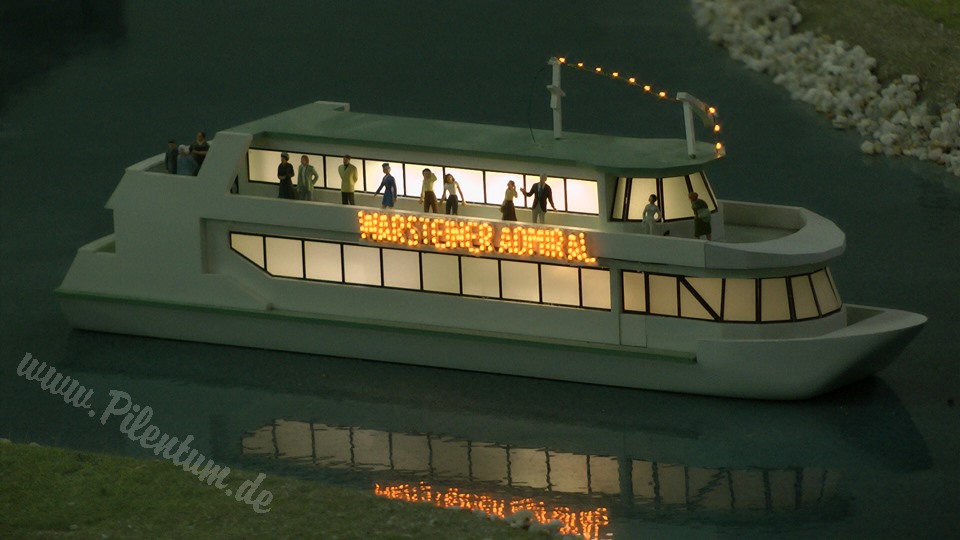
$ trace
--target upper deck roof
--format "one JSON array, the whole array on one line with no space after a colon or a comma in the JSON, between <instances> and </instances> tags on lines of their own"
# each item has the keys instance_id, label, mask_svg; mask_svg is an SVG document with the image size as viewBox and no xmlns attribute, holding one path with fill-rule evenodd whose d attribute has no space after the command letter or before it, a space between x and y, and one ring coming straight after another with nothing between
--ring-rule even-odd
<instances>
[{"instance_id":1,"label":"upper deck roof","mask_svg":"<svg viewBox=\"0 0 960 540\"><path fill-rule=\"evenodd\" d=\"M550 130L532 130L523 128L349 112L346 103L316 102L238 126L227 131L245 133L258 137L344 143L362 146L403 149L580 166L622 176L663 176L686 173L703 169L706 164L718 159L712 144L697 142L697 158L687 156L685 140L679 139L645 139L565 132L562 139L554 139Z\"/></svg>"}]
</instances>

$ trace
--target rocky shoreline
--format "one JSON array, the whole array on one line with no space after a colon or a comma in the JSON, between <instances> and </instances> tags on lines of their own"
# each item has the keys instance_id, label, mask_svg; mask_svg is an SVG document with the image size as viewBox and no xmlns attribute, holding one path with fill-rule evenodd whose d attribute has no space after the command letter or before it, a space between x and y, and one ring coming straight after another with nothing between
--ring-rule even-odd
<instances>
[{"instance_id":1,"label":"rocky shoreline","mask_svg":"<svg viewBox=\"0 0 960 540\"><path fill-rule=\"evenodd\" d=\"M809 103L829 118L837 129L856 128L864 139L860 149L866 154L905 155L940 164L953 174L960 177L960 108L955 102L934 103L918 100L920 78L908 73L888 83L881 83L875 73L877 62L861 46L828 39L810 32L795 32L803 17L790 0L690 0L697 25L708 32L709 38L727 49L732 57L742 62L750 69L771 75L775 83L785 87L793 98Z\"/></svg>"}]
</instances>

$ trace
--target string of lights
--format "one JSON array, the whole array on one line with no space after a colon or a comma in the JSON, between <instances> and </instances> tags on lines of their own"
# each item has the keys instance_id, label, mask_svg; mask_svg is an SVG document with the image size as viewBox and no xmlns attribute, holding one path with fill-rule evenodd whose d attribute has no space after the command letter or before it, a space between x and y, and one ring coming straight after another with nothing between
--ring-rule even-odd
<instances>
[{"instance_id":1,"label":"string of lights","mask_svg":"<svg viewBox=\"0 0 960 540\"><path fill-rule=\"evenodd\" d=\"M644 93L655 97L660 100L669 100L669 95L666 90L656 88L651 84L640 82L637 77L624 75L620 71L604 69L600 66L590 66L581 61L571 62L564 56L556 56L557 61L560 65L601 76L613 80L622 82L640 89ZM704 104L695 98L686 94L680 93L671 101L688 103L694 107L713 134L714 142L714 147L717 153L721 154L725 152L724 147L719 138L721 128L716 107Z\"/></svg>"}]
</instances>

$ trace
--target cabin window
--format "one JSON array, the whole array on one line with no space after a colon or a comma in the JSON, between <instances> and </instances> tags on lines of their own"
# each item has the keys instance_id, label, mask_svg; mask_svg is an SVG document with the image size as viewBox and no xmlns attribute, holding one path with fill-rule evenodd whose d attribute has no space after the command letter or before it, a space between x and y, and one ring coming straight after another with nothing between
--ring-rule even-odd
<instances>
[{"instance_id":1,"label":"cabin window","mask_svg":"<svg viewBox=\"0 0 960 540\"><path fill-rule=\"evenodd\" d=\"M650 313L657 315L675 316L679 315L677 280L676 276L654 275L648 275L650 295Z\"/></svg>"},{"instance_id":2,"label":"cabin window","mask_svg":"<svg viewBox=\"0 0 960 540\"><path fill-rule=\"evenodd\" d=\"M498 201L503 203L508 181L512 180L516 183L518 198L513 201L518 206L523 206L524 197L520 190L524 187L523 183L518 175L499 172L486 172L485 178L486 201L493 203Z\"/></svg>"},{"instance_id":3,"label":"cabin window","mask_svg":"<svg viewBox=\"0 0 960 540\"><path fill-rule=\"evenodd\" d=\"M723 281L715 278L685 277L684 284L690 289L691 293L698 297L698 302L704 304L704 307L713 313L718 314L722 311L722 303Z\"/></svg>"},{"instance_id":4,"label":"cabin window","mask_svg":"<svg viewBox=\"0 0 960 540\"><path fill-rule=\"evenodd\" d=\"M567 211L567 205L566 189L564 179L555 177L548 176L546 182L551 187L552 199L558 211ZM524 188L528 193L535 184L539 183L540 175L528 175L525 175L525 183ZM532 209L533 197L525 197L526 201L525 206ZM594 181L593 186L594 191L596 191L596 184Z\"/></svg>"},{"instance_id":5,"label":"cabin window","mask_svg":"<svg viewBox=\"0 0 960 540\"><path fill-rule=\"evenodd\" d=\"M607 310L611 309L611 300L610 279L609 270L580 268L582 302L583 306L587 307Z\"/></svg>"},{"instance_id":6,"label":"cabin window","mask_svg":"<svg viewBox=\"0 0 960 540\"><path fill-rule=\"evenodd\" d=\"M765 322L790 320L790 309L786 283L786 280L782 278L776 278L772 279L760 279L761 288L761 321Z\"/></svg>"},{"instance_id":7,"label":"cabin window","mask_svg":"<svg viewBox=\"0 0 960 540\"><path fill-rule=\"evenodd\" d=\"M272 237L266 237L266 271L275 276L286 277L303 278L302 242L297 240Z\"/></svg>"},{"instance_id":8,"label":"cabin window","mask_svg":"<svg viewBox=\"0 0 960 540\"><path fill-rule=\"evenodd\" d=\"M442 184L443 180L443 167L439 165L415 164L408 163L404 165L405 171L405 180L407 184L405 194L411 197L420 197L422 192L423 170L428 168L435 175L437 179L433 186L434 192L438 199L441 195L443 190Z\"/></svg>"},{"instance_id":9,"label":"cabin window","mask_svg":"<svg viewBox=\"0 0 960 540\"><path fill-rule=\"evenodd\" d=\"M632 196L637 200L638 204L631 204L627 209L627 220L643 220L643 211L649 200L649 195L658 193L657 184L657 179L653 178L633 178L630 183ZM639 204L640 200L643 204Z\"/></svg>"},{"instance_id":10,"label":"cabin window","mask_svg":"<svg viewBox=\"0 0 960 540\"><path fill-rule=\"evenodd\" d=\"M815 318L819 316L818 310L812 287L812 283L809 275L791 277L789 281L793 297L796 318L799 320L806 319Z\"/></svg>"},{"instance_id":11,"label":"cabin window","mask_svg":"<svg viewBox=\"0 0 960 540\"><path fill-rule=\"evenodd\" d=\"M647 312L645 277L645 274L636 272L623 272L623 279L624 310L628 312Z\"/></svg>"},{"instance_id":12,"label":"cabin window","mask_svg":"<svg viewBox=\"0 0 960 540\"><path fill-rule=\"evenodd\" d=\"M671 177L662 179L662 190L661 205L664 215L664 220L683 219L693 219L693 212L689 198L690 191L687 184L685 177Z\"/></svg>"},{"instance_id":13,"label":"cabin window","mask_svg":"<svg viewBox=\"0 0 960 540\"><path fill-rule=\"evenodd\" d=\"M541 278L545 286L542 292L542 299L544 303L579 306L580 302L579 294L580 288L578 283L580 270L576 267L553 265L541 265Z\"/></svg>"},{"instance_id":14,"label":"cabin window","mask_svg":"<svg viewBox=\"0 0 960 540\"><path fill-rule=\"evenodd\" d=\"M306 241L304 247L305 266L307 279L339 282L343 280L343 270L340 245L331 243Z\"/></svg>"},{"instance_id":15,"label":"cabin window","mask_svg":"<svg viewBox=\"0 0 960 540\"><path fill-rule=\"evenodd\" d=\"M372 285L381 285L380 249L350 245L343 245L344 282L350 283Z\"/></svg>"},{"instance_id":16,"label":"cabin window","mask_svg":"<svg viewBox=\"0 0 960 540\"><path fill-rule=\"evenodd\" d=\"M708 320L714 320L716 311L708 307L709 306L700 294L691 284L687 278L680 278L680 285L679 289L680 297L680 316L686 318L692 318ZM705 280L700 279L702 287Z\"/></svg>"},{"instance_id":17,"label":"cabin window","mask_svg":"<svg viewBox=\"0 0 960 540\"><path fill-rule=\"evenodd\" d=\"M643 209L648 204L650 195L657 195L662 218L666 221L685 219L692 219L693 214L688 194L695 190L706 203L712 212L717 210L717 203L705 176L701 171L690 175L658 178L618 178L614 194L611 221L642 221Z\"/></svg>"},{"instance_id":18,"label":"cabin window","mask_svg":"<svg viewBox=\"0 0 960 540\"><path fill-rule=\"evenodd\" d=\"M779 322L795 320L806 320L833 314L842 307L828 270L822 269L813 273L780 278L710 278L663 275L628 271L622 273L624 312L731 322Z\"/></svg>"},{"instance_id":19,"label":"cabin window","mask_svg":"<svg viewBox=\"0 0 960 540\"><path fill-rule=\"evenodd\" d=\"M594 181L571 179L565 179L567 212L572 212L588 214L598 214L598 196L597 183Z\"/></svg>"},{"instance_id":20,"label":"cabin window","mask_svg":"<svg viewBox=\"0 0 960 540\"><path fill-rule=\"evenodd\" d=\"M472 169L467 169L447 167L444 170L444 174L452 174L459 185L465 200L469 203L481 203L485 202L485 197L483 177L483 171ZM441 196L443 192L442 176L437 176L442 184L437 188ZM456 197L460 197L459 192ZM502 201L502 192L501 194L501 203Z\"/></svg>"},{"instance_id":21,"label":"cabin window","mask_svg":"<svg viewBox=\"0 0 960 540\"><path fill-rule=\"evenodd\" d=\"M382 165L388 163L391 167L390 173L395 179L397 186L397 194L402 196L406 194L405 187L405 178L404 169L401 163L378 162L373 160L368 159L363 161L367 190L373 192L377 190L381 183L384 176ZM354 164L352 158L350 163ZM416 195L419 196L419 190ZM359 187L354 188L359 190ZM338 171L337 175L339 179ZM359 174L359 164L358 169Z\"/></svg>"},{"instance_id":22,"label":"cabin window","mask_svg":"<svg viewBox=\"0 0 960 540\"><path fill-rule=\"evenodd\" d=\"M264 268L264 237L257 235L250 235L233 233L231 236L231 247L236 251L259 267Z\"/></svg>"},{"instance_id":23,"label":"cabin window","mask_svg":"<svg viewBox=\"0 0 960 540\"><path fill-rule=\"evenodd\" d=\"M532 263L509 261L501 261L502 289L504 298L532 302L540 302L538 266L536 263Z\"/></svg>"},{"instance_id":24,"label":"cabin window","mask_svg":"<svg viewBox=\"0 0 960 540\"><path fill-rule=\"evenodd\" d=\"M421 286L420 266L419 253L410 251L393 249L383 249L384 286L419 290Z\"/></svg>"},{"instance_id":25,"label":"cabin window","mask_svg":"<svg viewBox=\"0 0 960 540\"><path fill-rule=\"evenodd\" d=\"M717 210L717 206L716 199L711 187L706 179L705 173L701 172L697 172L688 176L688 177L692 191L697 192L700 197L707 203L710 210L712 212Z\"/></svg>"},{"instance_id":26,"label":"cabin window","mask_svg":"<svg viewBox=\"0 0 960 540\"><path fill-rule=\"evenodd\" d=\"M422 188L422 170L428 167L438 178L433 190L439 198L443 192L443 176L448 173L454 175L468 203L499 206L503 201L508 180L513 180L517 185L519 198L515 201L518 208L529 208L533 198L526 198L519 191L530 188L539 181L539 175L505 171L497 171L455 167L438 164L429 165L397 161L384 157L352 156L351 163L358 168L358 182L354 189L358 192L374 193L379 186L383 178L382 163L391 164L391 173L397 181L399 196L419 199ZM547 182L551 187L555 205L559 212L597 215L599 211L597 182L593 180L549 176ZM302 156L306 155L321 177L313 186L317 189L340 191L341 183L338 168L342 163L342 156L295 152L289 152L290 160L296 174ZM280 150L274 150L250 148L247 153L248 169L248 178L251 183L278 184L277 167L280 162ZM529 169L537 165L527 165Z\"/></svg>"},{"instance_id":27,"label":"cabin window","mask_svg":"<svg viewBox=\"0 0 960 540\"><path fill-rule=\"evenodd\" d=\"M463 294L473 296L496 298L500 298L499 267L498 261L494 259L466 257L461 259L461 267L463 282Z\"/></svg>"},{"instance_id":28,"label":"cabin window","mask_svg":"<svg viewBox=\"0 0 960 540\"><path fill-rule=\"evenodd\" d=\"M613 208L611 214L611 220L624 220L624 209L629 206L626 202L626 195L628 179L624 178L618 178L614 196Z\"/></svg>"},{"instance_id":29,"label":"cabin window","mask_svg":"<svg viewBox=\"0 0 960 540\"><path fill-rule=\"evenodd\" d=\"M827 270L821 270L811 275L811 278L819 305L822 314L832 313L840 308L840 300L837 294L832 278Z\"/></svg>"},{"instance_id":30,"label":"cabin window","mask_svg":"<svg viewBox=\"0 0 960 540\"><path fill-rule=\"evenodd\" d=\"M504 259L355 245L296 238L230 233L231 248L245 259L274 276L319 281L326 281L414 290L604 310L610 311L610 271L606 269Z\"/></svg>"},{"instance_id":31,"label":"cabin window","mask_svg":"<svg viewBox=\"0 0 960 540\"><path fill-rule=\"evenodd\" d=\"M460 294L460 274L458 261L459 257L452 255L443 255L431 253L421 253L421 268L423 279L423 289L429 291Z\"/></svg>"},{"instance_id":32,"label":"cabin window","mask_svg":"<svg viewBox=\"0 0 960 540\"><path fill-rule=\"evenodd\" d=\"M723 321L755 322L757 317L756 280L752 279L725 279L723 315Z\"/></svg>"}]
</instances>

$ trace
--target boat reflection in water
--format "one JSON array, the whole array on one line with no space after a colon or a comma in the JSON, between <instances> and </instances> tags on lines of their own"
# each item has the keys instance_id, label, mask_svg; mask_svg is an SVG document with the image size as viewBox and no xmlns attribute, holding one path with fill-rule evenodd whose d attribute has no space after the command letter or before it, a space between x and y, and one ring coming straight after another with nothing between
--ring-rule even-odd
<instances>
[{"instance_id":1,"label":"boat reflection in water","mask_svg":"<svg viewBox=\"0 0 960 540\"><path fill-rule=\"evenodd\" d=\"M279 420L248 435L243 442L244 453L294 460L323 467L383 471L426 480L406 482L392 478L377 482L373 491L379 496L411 502L431 502L439 506L478 510L493 516L505 518L520 510L530 510L538 522L561 521L563 534L580 534L588 538L597 538L608 521L608 508L601 503L602 499L556 499L553 495L576 494L599 495L603 497L620 494L618 466L616 458L585 455L467 440L437 435L403 433L293 421Z\"/></svg>"},{"instance_id":2,"label":"boat reflection in water","mask_svg":"<svg viewBox=\"0 0 960 540\"><path fill-rule=\"evenodd\" d=\"M542 519L561 519L565 530L593 538L650 538L650 527L676 527L674 537L707 527L781 530L785 525L828 534L832 523L846 520L856 512L851 501L861 492L863 478L891 477L931 468L930 453L899 398L884 381L874 378L805 402L758 402L643 391L349 360L263 352L78 332L71 333L71 354L63 366L92 389L120 388L156 409L156 420L167 432L195 435L194 446L217 461L235 467L341 485L399 499L470 508L504 516L524 507ZM153 456L119 432L107 433L69 419L56 426L55 438L105 450ZM20 429L8 433L13 440L36 440L36 423L25 420ZM47 401L29 384L19 399L39 411ZM190 355L205 360L184 365Z\"/></svg>"},{"instance_id":3,"label":"boat reflection in water","mask_svg":"<svg viewBox=\"0 0 960 540\"><path fill-rule=\"evenodd\" d=\"M360 470L374 473L376 494L387 498L481 511L502 518L522 509L531 510L537 522L560 521L563 534L580 534L587 538L609 537L604 528L621 512L665 514L714 514L735 513L738 518L820 510L835 504L839 472L817 467L750 468L704 467L645 459L623 447L619 455L589 454L550 448L522 446L443 435L369 429L362 427L279 419L247 435L243 441L244 454L292 461L326 468Z\"/></svg>"}]
</instances>

